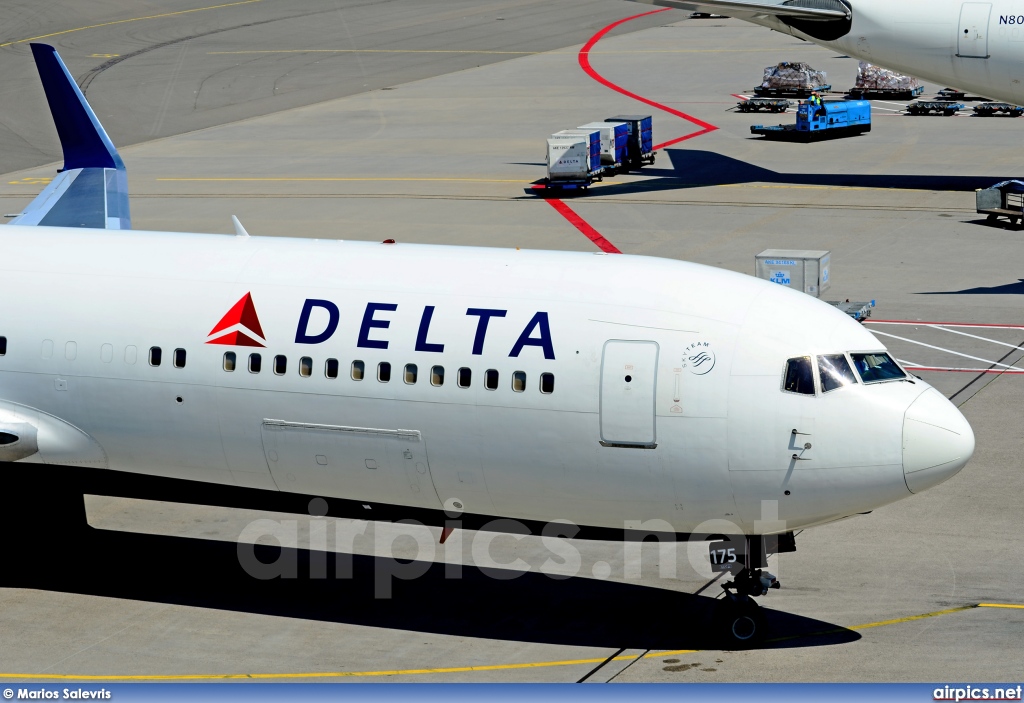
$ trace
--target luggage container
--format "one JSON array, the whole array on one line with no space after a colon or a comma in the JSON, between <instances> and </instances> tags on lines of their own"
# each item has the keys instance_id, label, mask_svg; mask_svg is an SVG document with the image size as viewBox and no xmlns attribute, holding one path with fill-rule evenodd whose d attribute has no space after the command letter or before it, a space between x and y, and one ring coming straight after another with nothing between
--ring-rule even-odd
<instances>
[{"instance_id":1,"label":"luggage container","mask_svg":"<svg viewBox=\"0 0 1024 703\"><path fill-rule=\"evenodd\" d=\"M605 169L606 175L612 175L623 166L628 153L629 125L624 122L594 122L579 126L579 130L597 130L601 136L601 162Z\"/></svg>"},{"instance_id":2,"label":"luggage container","mask_svg":"<svg viewBox=\"0 0 1024 703\"><path fill-rule=\"evenodd\" d=\"M601 165L601 140L599 131L581 130L564 130L550 136L547 142L547 186L553 188L587 188L593 181L601 179L603 169Z\"/></svg>"},{"instance_id":3,"label":"luggage container","mask_svg":"<svg viewBox=\"0 0 1024 703\"><path fill-rule=\"evenodd\" d=\"M816 297L830 288L830 251L768 249L755 256L755 277L795 289Z\"/></svg>"},{"instance_id":4,"label":"luggage container","mask_svg":"<svg viewBox=\"0 0 1024 703\"><path fill-rule=\"evenodd\" d=\"M623 163L622 171L637 170L646 164L653 164L655 160L655 153L653 147L653 118L649 115L621 115L608 118L604 122L625 122L629 127L629 138L626 159Z\"/></svg>"},{"instance_id":5,"label":"luggage container","mask_svg":"<svg viewBox=\"0 0 1024 703\"><path fill-rule=\"evenodd\" d=\"M823 102L819 107L809 101L799 104L796 124L773 126L756 125L751 127L751 133L775 140L803 141L859 135L871 131L871 107L869 101L857 100L836 100Z\"/></svg>"}]
</instances>

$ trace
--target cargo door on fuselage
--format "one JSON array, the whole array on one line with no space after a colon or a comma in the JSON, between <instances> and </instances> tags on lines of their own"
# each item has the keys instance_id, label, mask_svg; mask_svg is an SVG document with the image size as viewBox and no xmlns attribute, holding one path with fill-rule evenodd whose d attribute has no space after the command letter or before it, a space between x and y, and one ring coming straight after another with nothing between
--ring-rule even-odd
<instances>
[{"instance_id":1,"label":"cargo door on fuselage","mask_svg":"<svg viewBox=\"0 0 1024 703\"><path fill-rule=\"evenodd\" d=\"M957 56L964 58L990 58L988 38L992 3L964 2L961 9Z\"/></svg>"},{"instance_id":2,"label":"cargo door on fuselage","mask_svg":"<svg viewBox=\"0 0 1024 703\"><path fill-rule=\"evenodd\" d=\"M431 477L425 444L420 432L411 430L395 430L298 423L266 419L261 427L265 454L274 480L280 490L288 492L436 509L442 508Z\"/></svg>"},{"instance_id":3,"label":"cargo door on fuselage","mask_svg":"<svg viewBox=\"0 0 1024 703\"><path fill-rule=\"evenodd\" d=\"M659 345L652 341L609 340L605 343L602 362L602 375L600 391L600 443L605 446L645 448L656 448L655 409Z\"/></svg>"}]
</instances>

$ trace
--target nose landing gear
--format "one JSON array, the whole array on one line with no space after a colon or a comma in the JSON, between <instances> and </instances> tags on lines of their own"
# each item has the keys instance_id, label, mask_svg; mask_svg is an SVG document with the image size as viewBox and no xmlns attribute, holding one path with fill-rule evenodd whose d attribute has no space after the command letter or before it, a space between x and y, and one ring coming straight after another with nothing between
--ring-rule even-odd
<instances>
[{"instance_id":1,"label":"nose landing gear","mask_svg":"<svg viewBox=\"0 0 1024 703\"><path fill-rule=\"evenodd\" d=\"M758 569L744 568L729 582L721 586L725 592L723 599L719 602L714 616L715 630L719 635L723 648L732 649L750 648L763 642L767 626L765 615L753 598L765 595L771 589L778 589L782 586L775 576L768 572Z\"/></svg>"}]
</instances>

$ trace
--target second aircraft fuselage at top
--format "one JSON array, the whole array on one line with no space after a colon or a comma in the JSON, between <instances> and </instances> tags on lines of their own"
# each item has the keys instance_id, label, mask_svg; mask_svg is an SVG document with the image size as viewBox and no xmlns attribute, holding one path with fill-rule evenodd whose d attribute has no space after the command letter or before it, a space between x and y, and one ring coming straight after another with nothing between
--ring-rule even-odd
<instances>
[{"instance_id":1,"label":"second aircraft fuselage at top","mask_svg":"<svg viewBox=\"0 0 1024 703\"><path fill-rule=\"evenodd\" d=\"M996 0L992 2L965 2L961 0L842 0L851 9L851 19L845 22L787 21L771 16L753 17L749 21L809 40L853 57L947 86L1016 104L1024 104L1024 3L1020 0Z\"/></svg>"},{"instance_id":2,"label":"second aircraft fuselage at top","mask_svg":"<svg viewBox=\"0 0 1024 703\"><path fill-rule=\"evenodd\" d=\"M959 471L973 452L973 433L956 408L923 381L906 375L864 327L812 297L740 274L683 262L643 257L355 242L8 226L1 229L0 293L8 303L0 323L0 433L34 432L38 452L17 457L17 445L0 445L0 455L25 472L46 473L48 464L84 466L399 506L621 529L629 521L662 520L679 533L702 532L712 520L725 520L750 533L796 529L875 509L940 482ZM762 522L762 501L778 501L778 522Z\"/></svg>"}]
</instances>

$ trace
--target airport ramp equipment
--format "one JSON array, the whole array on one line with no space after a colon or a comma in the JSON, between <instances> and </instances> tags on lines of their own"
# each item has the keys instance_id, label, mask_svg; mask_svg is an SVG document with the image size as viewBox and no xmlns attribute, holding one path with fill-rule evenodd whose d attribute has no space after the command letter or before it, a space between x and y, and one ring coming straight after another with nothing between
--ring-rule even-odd
<instances>
[{"instance_id":1,"label":"airport ramp equipment","mask_svg":"<svg viewBox=\"0 0 1024 703\"><path fill-rule=\"evenodd\" d=\"M931 115L953 116L957 114L960 110L965 108L964 104L953 101L939 100L921 100L908 105L906 109L907 113L914 116Z\"/></svg>"},{"instance_id":2,"label":"airport ramp equipment","mask_svg":"<svg viewBox=\"0 0 1024 703\"><path fill-rule=\"evenodd\" d=\"M622 171L640 170L644 165L655 163L655 153L653 146L653 117L649 115L619 115L605 119L605 122L625 122L629 127L629 137L627 145L627 154Z\"/></svg>"},{"instance_id":3,"label":"airport ramp equipment","mask_svg":"<svg viewBox=\"0 0 1024 703\"><path fill-rule=\"evenodd\" d=\"M808 142L817 140L853 136L869 132L871 128L871 107L869 101L859 100L832 100L823 102L820 106L807 101L800 104L797 111L796 124L772 126L756 125L751 127L751 134L763 136L771 140Z\"/></svg>"},{"instance_id":4,"label":"airport ramp equipment","mask_svg":"<svg viewBox=\"0 0 1024 703\"><path fill-rule=\"evenodd\" d=\"M864 302L852 302L848 300L846 301L825 301L826 303L835 307L855 320L862 322L870 318L872 310L876 304L875 300Z\"/></svg>"},{"instance_id":5,"label":"airport ramp equipment","mask_svg":"<svg viewBox=\"0 0 1024 703\"><path fill-rule=\"evenodd\" d=\"M855 86L847 93L850 97L863 99L868 98L911 99L923 94L925 88L916 78L874 65L864 61L859 61Z\"/></svg>"},{"instance_id":6,"label":"airport ramp equipment","mask_svg":"<svg viewBox=\"0 0 1024 703\"><path fill-rule=\"evenodd\" d=\"M604 168L601 163L601 135L597 130L563 130L550 136L547 141L547 174L546 184L548 188L585 189L595 181L601 180Z\"/></svg>"},{"instance_id":7,"label":"airport ramp equipment","mask_svg":"<svg viewBox=\"0 0 1024 703\"><path fill-rule=\"evenodd\" d=\"M580 130L590 131L595 130L600 133L601 143L601 162L605 169L605 175L614 175L624 164L628 154L629 124L625 122L594 122L578 126Z\"/></svg>"},{"instance_id":8,"label":"airport ramp equipment","mask_svg":"<svg viewBox=\"0 0 1024 703\"><path fill-rule=\"evenodd\" d=\"M1017 117L1024 115L1024 107L1018 106L1003 102L985 102L973 107L974 114L980 117L1002 116Z\"/></svg>"},{"instance_id":9,"label":"airport ramp equipment","mask_svg":"<svg viewBox=\"0 0 1024 703\"><path fill-rule=\"evenodd\" d=\"M793 104L788 99L770 98L751 98L737 103L737 107L740 112L758 112L785 113Z\"/></svg>"},{"instance_id":10,"label":"airport ramp equipment","mask_svg":"<svg viewBox=\"0 0 1024 703\"><path fill-rule=\"evenodd\" d=\"M993 222L1004 216L1012 224L1024 223L1024 181L1016 180L1008 180L996 184L988 188L976 191L976 209L978 213L986 215L988 221Z\"/></svg>"},{"instance_id":11,"label":"airport ramp equipment","mask_svg":"<svg viewBox=\"0 0 1024 703\"><path fill-rule=\"evenodd\" d=\"M824 250L799 250L769 249L755 255L755 277L800 291L817 298L825 291L829 289L831 284L830 251Z\"/></svg>"},{"instance_id":12,"label":"airport ramp equipment","mask_svg":"<svg viewBox=\"0 0 1024 703\"><path fill-rule=\"evenodd\" d=\"M762 83L754 89L754 94L759 97L791 97L804 98L809 97L812 92L826 92L831 90L832 86L826 82L827 78L826 72L815 69L808 64L801 62L782 62L774 66L765 67Z\"/></svg>"}]
</instances>

